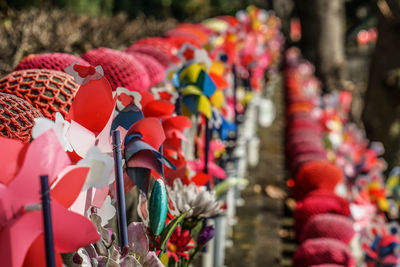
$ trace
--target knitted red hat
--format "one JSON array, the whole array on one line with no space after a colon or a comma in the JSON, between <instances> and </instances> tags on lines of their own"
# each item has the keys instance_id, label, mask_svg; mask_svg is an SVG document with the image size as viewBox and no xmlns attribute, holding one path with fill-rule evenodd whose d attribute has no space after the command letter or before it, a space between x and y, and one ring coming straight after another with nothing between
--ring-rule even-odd
<instances>
[{"instance_id":1,"label":"knitted red hat","mask_svg":"<svg viewBox=\"0 0 400 267\"><path fill-rule=\"evenodd\" d=\"M150 87L149 77L145 67L136 59L131 55L124 52L107 48L98 48L86 52L86 53L80 56L94 66L101 65L104 71L104 75L110 83L113 90L116 90L117 87L124 87L132 91L141 91L148 90Z\"/></svg>"},{"instance_id":2,"label":"knitted red hat","mask_svg":"<svg viewBox=\"0 0 400 267\"><path fill-rule=\"evenodd\" d=\"M298 155L290 159L290 166L292 173L296 174L299 169L306 163L312 161L316 161L327 160L327 156L325 151L320 152L322 153L306 153Z\"/></svg>"},{"instance_id":3,"label":"knitted red hat","mask_svg":"<svg viewBox=\"0 0 400 267\"><path fill-rule=\"evenodd\" d=\"M201 42L196 38L191 35L185 34L178 34L180 35L175 35L168 37L168 39L173 45L179 49L181 47L186 43L190 44L198 48L201 48L202 46Z\"/></svg>"},{"instance_id":4,"label":"knitted red hat","mask_svg":"<svg viewBox=\"0 0 400 267\"><path fill-rule=\"evenodd\" d=\"M348 246L341 242L335 239L327 238L316 238L307 240L303 243L299 247L293 257L293 267L304 267L316 265L321 264L336 264L345 266L352 267L356 265L355 261Z\"/></svg>"},{"instance_id":5,"label":"knitted red hat","mask_svg":"<svg viewBox=\"0 0 400 267\"><path fill-rule=\"evenodd\" d=\"M304 198L307 193L313 190L318 189L323 189L333 191L338 183L344 179L343 171L335 165L327 161L312 161L303 165L298 171L296 175L295 186L295 198L300 199Z\"/></svg>"},{"instance_id":6,"label":"knitted red hat","mask_svg":"<svg viewBox=\"0 0 400 267\"><path fill-rule=\"evenodd\" d=\"M302 242L307 239L318 238L324 237L325 238L331 238L336 239L346 244L349 244L355 233L352 222L348 217L342 215L334 214L320 214L310 218L304 227L299 239L301 243Z\"/></svg>"},{"instance_id":7,"label":"knitted red hat","mask_svg":"<svg viewBox=\"0 0 400 267\"><path fill-rule=\"evenodd\" d=\"M82 59L73 55L65 53L45 53L43 54L32 54L28 56L21 60L15 68L15 70L36 69L48 69L62 71L64 72L65 68L71 65L73 62L78 61L79 64L84 65L89 65L89 63Z\"/></svg>"},{"instance_id":8,"label":"knitted red hat","mask_svg":"<svg viewBox=\"0 0 400 267\"><path fill-rule=\"evenodd\" d=\"M42 117L42 114L35 108L25 100L14 95L4 93L0 93L0 136L6 137L19 140L25 143L29 142L31 138L31 134L32 128L34 124L34 118L38 117Z\"/></svg>"},{"instance_id":9,"label":"knitted red hat","mask_svg":"<svg viewBox=\"0 0 400 267\"><path fill-rule=\"evenodd\" d=\"M130 53L133 57L137 59L146 68L150 83L150 87L151 87L163 81L166 73L165 69L157 60L150 56L145 54L134 52Z\"/></svg>"},{"instance_id":10,"label":"knitted red hat","mask_svg":"<svg viewBox=\"0 0 400 267\"><path fill-rule=\"evenodd\" d=\"M65 117L68 113L75 95L79 87L79 85L75 83L74 78L68 74L58 71L42 69L31 69L27 70L15 71L9 74L0 80L0 92L12 94L24 99L34 106L37 109L47 118L54 120L56 112L60 112Z\"/></svg>"},{"instance_id":11,"label":"knitted red hat","mask_svg":"<svg viewBox=\"0 0 400 267\"><path fill-rule=\"evenodd\" d=\"M177 49L176 45L167 38L159 37L148 37L139 40L135 43L132 45L136 45L141 44L149 45L169 55L173 55L177 53Z\"/></svg>"},{"instance_id":12,"label":"knitted red hat","mask_svg":"<svg viewBox=\"0 0 400 267\"><path fill-rule=\"evenodd\" d=\"M295 228L297 236L301 236L300 235L304 226L308 221L311 217L319 214L328 213L338 214L346 216L350 216L350 212L349 205L348 201L338 196L331 192L324 190L317 190L310 192L304 200L297 202L297 206L294 212Z\"/></svg>"},{"instance_id":13,"label":"knitted red hat","mask_svg":"<svg viewBox=\"0 0 400 267\"><path fill-rule=\"evenodd\" d=\"M173 61L172 56L162 51L157 48L150 45L142 44L134 44L128 48L125 52L130 54L133 53L138 53L145 54L152 57L158 61L164 68L168 68L170 64L172 64Z\"/></svg>"},{"instance_id":14,"label":"knitted red hat","mask_svg":"<svg viewBox=\"0 0 400 267\"><path fill-rule=\"evenodd\" d=\"M317 265L313 265L309 267L344 267L344 265L332 264L319 264Z\"/></svg>"},{"instance_id":15,"label":"knitted red hat","mask_svg":"<svg viewBox=\"0 0 400 267\"><path fill-rule=\"evenodd\" d=\"M176 28L171 30L166 33L166 36L170 37L179 36L189 37L197 42L202 45L206 44L208 41L208 36L204 35L204 33L200 31L197 31L193 29L180 28Z\"/></svg>"}]
</instances>

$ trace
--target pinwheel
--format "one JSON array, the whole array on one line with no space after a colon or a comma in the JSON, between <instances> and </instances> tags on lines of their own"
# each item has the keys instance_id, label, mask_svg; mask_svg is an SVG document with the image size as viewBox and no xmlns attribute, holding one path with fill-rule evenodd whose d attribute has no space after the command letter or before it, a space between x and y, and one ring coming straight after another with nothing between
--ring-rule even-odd
<instances>
[{"instance_id":1,"label":"pinwheel","mask_svg":"<svg viewBox=\"0 0 400 267\"><path fill-rule=\"evenodd\" d=\"M209 178L214 177L216 177L220 179L225 179L226 175L225 171L214 162L215 155L216 151L220 150L225 148L225 147L222 143L217 141L218 140L212 140L210 143L210 149L208 153L208 165L207 163L208 170L207 175L209 175ZM188 161L188 163L189 167L197 173L200 173L204 171L205 165L205 159L204 152L200 159L191 161ZM203 185L206 183L202 184Z\"/></svg>"},{"instance_id":2,"label":"pinwheel","mask_svg":"<svg viewBox=\"0 0 400 267\"><path fill-rule=\"evenodd\" d=\"M99 236L93 224L84 217L67 210L78 195L82 188L89 170L89 167L77 167L67 166L71 163L58 141L52 129L41 135L30 144L23 146L18 142L8 139L0 139L3 148L7 151L12 151L11 155L7 155L4 151L1 156L3 159L1 163L3 168L10 163L11 169L1 178L0 191L0 223L1 227L0 234L0 247L1 245L0 257L5 266L16 267L21 266L25 262L25 266L45 266L42 211L34 208L31 212L29 207L35 207L35 204L40 202L40 193L39 175L48 174L52 187L50 195L53 200L51 203L55 249L57 253L73 252L80 248L98 240Z\"/></svg>"},{"instance_id":3,"label":"pinwheel","mask_svg":"<svg viewBox=\"0 0 400 267\"><path fill-rule=\"evenodd\" d=\"M124 156L126 163L126 171L128 175L141 191L147 193L151 170L163 176L163 164L170 168L175 168L171 162L165 158L159 150L165 139L165 135L161 124L159 120L155 118L144 118L135 122L129 129L125 137L124 146Z\"/></svg>"},{"instance_id":4,"label":"pinwheel","mask_svg":"<svg viewBox=\"0 0 400 267\"><path fill-rule=\"evenodd\" d=\"M378 266L377 263L378 262L382 263L379 266L388 267L392 267L400 265L400 259L397 251L399 246L400 240L397 235L397 228L393 227L390 229L390 233L386 233L386 228L382 233L378 233L378 231L372 231L374 235L371 244L363 243L362 246L365 252L365 259L367 267L373 267Z\"/></svg>"},{"instance_id":5,"label":"pinwheel","mask_svg":"<svg viewBox=\"0 0 400 267\"><path fill-rule=\"evenodd\" d=\"M211 109L211 104L209 98L214 94L216 90L216 86L209 75L206 70L203 64L198 63L194 63L185 67L179 72L179 84L182 89L183 103L190 113L194 114L198 114L200 112L206 116L207 118L211 118L212 114Z\"/></svg>"},{"instance_id":6,"label":"pinwheel","mask_svg":"<svg viewBox=\"0 0 400 267\"><path fill-rule=\"evenodd\" d=\"M104 152L111 152L110 135L112 120L117 98L113 98L111 86L103 75L103 71L101 67L84 66L74 63L66 69L67 73L73 76L75 80L81 84L73 102L67 118L71 123L70 127L66 135L73 149L80 157L84 157L91 147L96 144Z\"/></svg>"}]
</instances>

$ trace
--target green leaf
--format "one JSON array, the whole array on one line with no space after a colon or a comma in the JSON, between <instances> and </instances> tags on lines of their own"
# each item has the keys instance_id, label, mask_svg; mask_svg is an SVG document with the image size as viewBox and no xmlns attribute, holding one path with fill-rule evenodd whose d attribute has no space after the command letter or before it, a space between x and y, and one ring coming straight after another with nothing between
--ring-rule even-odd
<instances>
[{"instance_id":1,"label":"green leaf","mask_svg":"<svg viewBox=\"0 0 400 267\"><path fill-rule=\"evenodd\" d=\"M222 182L221 182L214 187L214 190L216 194L216 198L218 198L222 196L224 194L231 188L238 185L247 186L248 182L248 180L244 178L229 178L231 179L227 179Z\"/></svg>"},{"instance_id":2,"label":"green leaf","mask_svg":"<svg viewBox=\"0 0 400 267\"><path fill-rule=\"evenodd\" d=\"M200 232L203 228L203 226L204 220L202 219L200 220L198 220L194 227L191 229L190 234L191 238L195 240L196 240Z\"/></svg>"},{"instance_id":3,"label":"green leaf","mask_svg":"<svg viewBox=\"0 0 400 267\"><path fill-rule=\"evenodd\" d=\"M162 232L160 236L160 245L161 251L164 251L165 247L166 249L167 242L174 231L178 225L182 222L185 217L192 209L193 208L190 209L184 213L170 221L170 222L167 226Z\"/></svg>"}]
</instances>

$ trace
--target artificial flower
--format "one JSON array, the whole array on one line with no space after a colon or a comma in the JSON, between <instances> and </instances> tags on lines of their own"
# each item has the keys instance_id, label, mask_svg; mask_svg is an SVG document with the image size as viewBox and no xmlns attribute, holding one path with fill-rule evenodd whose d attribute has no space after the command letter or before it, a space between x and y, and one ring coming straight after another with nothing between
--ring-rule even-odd
<instances>
[{"instance_id":1,"label":"artificial flower","mask_svg":"<svg viewBox=\"0 0 400 267\"><path fill-rule=\"evenodd\" d=\"M197 187L195 184L191 183L188 185L184 185L181 179L175 179L173 183L173 188L167 186L167 192L170 199L173 205L169 207L170 209L170 213L177 216L191 209L186 216L186 218L193 217L202 217L207 218L215 216L223 212L222 208L222 204L216 200L215 193L214 191L208 191L203 187Z\"/></svg>"}]
</instances>

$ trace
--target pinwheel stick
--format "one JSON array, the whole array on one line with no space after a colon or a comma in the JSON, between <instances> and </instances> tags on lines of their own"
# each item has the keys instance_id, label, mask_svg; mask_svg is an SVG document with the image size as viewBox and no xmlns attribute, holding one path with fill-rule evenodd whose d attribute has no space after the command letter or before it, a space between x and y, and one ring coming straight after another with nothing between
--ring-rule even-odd
<instances>
[{"instance_id":1,"label":"pinwheel stick","mask_svg":"<svg viewBox=\"0 0 400 267\"><path fill-rule=\"evenodd\" d=\"M209 124L209 120L206 116L205 125L205 139L204 152L205 156L204 161L205 159L204 169L204 173L208 174L208 167L209 153L210 147L211 133L212 129L210 129Z\"/></svg>"},{"instance_id":2,"label":"pinwheel stick","mask_svg":"<svg viewBox=\"0 0 400 267\"><path fill-rule=\"evenodd\" d=\"M125 200L123 179L122 158L121 149L121 145L120 132L117 130L112 131L113 151L115 171L115 178L117 197L117 212L119 239L121 251L123 253L124 247L128 245L127 224L125 204Z\"/></svg>"},{"instance_id":3,"label":"pinwheel stick","mask_svg":"<svg viewBox=\"0 0 400 267\"><path fill-rule=\"evenodd\" d=\"M179 86L177 89L178 95L178 97L175 104L175 111L177 115L181 115L182 113L182 90Z\"/></svg>"},{"instance_id":4,"label":"pinwheel stick","mask_svg":"<svg viewBox=\"0 0 400 267\"><path fill-rule=\"evenodd\" d=\"M48 177L49 176L45 175L40 176L42 196L42 206L44 226L45 241L46 257L46 261L47 267L56 267L55 259L54 242L52 224L51 214L50 197L50 191L48 181Z\"/></svg>"},{"instance_id":5,"label":"pinwheel stick","mask_svg":"<svg viewBox=\"0 0 400 267\"><path fill-rule=\"evenodd\" d=\"M236 65L234 64L232 65L233 81L233 96L234 114L234 120L236 125L238 125L238 119L237 102L237 76ZM237 135L237 132L236 133Z\"/></svg>"}]
</instances>

